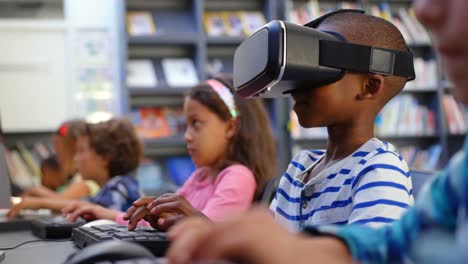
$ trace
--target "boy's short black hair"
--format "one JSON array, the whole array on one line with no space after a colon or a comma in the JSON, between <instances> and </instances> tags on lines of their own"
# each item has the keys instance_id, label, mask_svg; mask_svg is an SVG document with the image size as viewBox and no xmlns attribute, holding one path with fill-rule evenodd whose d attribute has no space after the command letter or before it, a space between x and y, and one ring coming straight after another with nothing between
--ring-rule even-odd
<instances>
[{"instance_id":1,"label":"boy's short black hair","mask_svg":"<svg viewBox=\"0 0 468 264\"><path fill-rule=\"evenodd\" d=\"M340 13L337 13L326 18L319 23L316 27L330 25L338 27L342 29L339 33L343 35L349 42L394 50L407 51L408 49L406 42L398 28L390 22L382 18L362 13L352 12L344 12Z\"/></svg>"},{"instance_id":2,"label":"boy's short black hair","mask_svg":"<svg viewBox=\"0 0 468 264\"><path fill-rule=\"evenodd\" d=\"M409 49L403 36L397 27L385 19L370 15L354 12L345 12L332 15L326 18L319 23L315 28L325 27L329 30L337 32L345 37L349 42L363 45L367 45L387 49L403 51L408 51ZM386 101L388 101L402 90L406 82L405 78L394 76L386 76L387 88L385 92Z\"/></svg>"}]
</instances>

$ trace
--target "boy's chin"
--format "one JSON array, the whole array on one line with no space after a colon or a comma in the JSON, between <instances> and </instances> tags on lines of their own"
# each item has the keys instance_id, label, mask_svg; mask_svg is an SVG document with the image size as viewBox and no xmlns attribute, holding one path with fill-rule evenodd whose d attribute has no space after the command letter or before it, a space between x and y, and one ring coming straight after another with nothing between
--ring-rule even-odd
<instances>
[{"instance_id":1,"label":"boy's chin","mask_svg":"<svg viewBox=\"0 0 468 264\"><path fill-rule=\"evenodd\" d=\"M306 128L326 127L327 125L320 122L316 122L311 120L302 120L299 118L298 117L298 121L301 127Z\"/></svg>"}]
</instances>

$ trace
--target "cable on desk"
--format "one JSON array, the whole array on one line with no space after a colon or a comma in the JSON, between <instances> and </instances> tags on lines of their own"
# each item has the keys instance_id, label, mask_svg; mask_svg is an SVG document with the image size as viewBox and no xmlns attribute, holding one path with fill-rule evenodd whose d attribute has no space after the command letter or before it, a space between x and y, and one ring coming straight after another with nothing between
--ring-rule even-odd
<instances>
[{"instance_id":1,"label":"cable on desk","mask_svg":"<svg viewBox=\"0 0 468 264\"><path fill-rule=\"evenodd\" d=\"M58 239L54 240L48 239L41 239L26 241L12 247L10 247L0 248L0 250L10 250L15 249L26 244L37 242L62 242L71 241L71 239L69 238L67 239Z\"/></svg>"}]
</instances>

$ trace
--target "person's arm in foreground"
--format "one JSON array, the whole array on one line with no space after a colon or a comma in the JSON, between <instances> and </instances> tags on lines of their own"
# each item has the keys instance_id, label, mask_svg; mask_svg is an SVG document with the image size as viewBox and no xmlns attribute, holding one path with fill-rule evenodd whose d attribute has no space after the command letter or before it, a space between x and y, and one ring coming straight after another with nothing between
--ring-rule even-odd
<instances>
[{"instance_id":1,"label":"person's arm in foreground","mask_svg":"<svg viewBox=\"0 0 468 264\"><path fill-rule=\"evenodd\" d=\"M269 213L262 209L256 209L239 218L233 220L215 224L205 219L196 217L188 218L170 229L169 236L173 241L167 255L169 263L188 263L195 260L225 259L242 263L311 263L312 259L316 263L349 263L351 259L347 249L344 244L337 239L327 237L323 238L311 239L305 236L291 233L279 225Z\"/></svg>"}]
</instances>

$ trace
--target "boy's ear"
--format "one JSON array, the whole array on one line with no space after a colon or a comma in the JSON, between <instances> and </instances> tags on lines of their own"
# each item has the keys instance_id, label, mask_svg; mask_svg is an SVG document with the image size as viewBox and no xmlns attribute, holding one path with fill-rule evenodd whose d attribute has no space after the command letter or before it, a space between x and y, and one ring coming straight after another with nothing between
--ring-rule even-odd
<instances>
[{"instance_id":1,"label":"boy's ear","mask_svg":"<svg viewBox=\"0 0 468 264\"><path fill-rule=\"evenodd\" d=\"M361 92L357 95L357 99L362 100L369 99L373 99L375 98L377 94L381 93L383 90L384 82L385 80L383 76L379 74L369 74L362 86Z\"/></svg>"},{"instance_id":2,"label":"boy's ear","mask_svg":"<svg viewBox=\"0 0 468 264\"><path fill-rule=\"evenodd\" d=\"M236 133L238 127L237 120L235 117L234 119L230 119L227 124L226 133L226 137L227 139L231 139Z\"/></svg>"}]
</instances>

